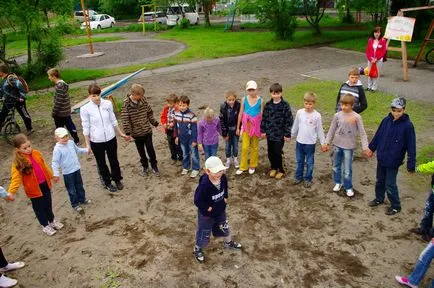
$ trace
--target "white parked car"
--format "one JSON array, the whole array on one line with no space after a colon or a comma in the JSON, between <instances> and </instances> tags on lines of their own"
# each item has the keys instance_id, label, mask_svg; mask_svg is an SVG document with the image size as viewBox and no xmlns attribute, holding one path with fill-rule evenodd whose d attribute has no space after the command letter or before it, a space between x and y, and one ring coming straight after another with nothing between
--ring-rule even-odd
<instances>
[{"instance_id":1,"label":"white parked car","mask_svg":"<svg viewBox=\"0 0 434 288\"><path fill-rule=\"evenodd\" d=\"M74 18L78 21L80 21L80 23L85 21L84 16L84 14L82 10L80 11L74 11ZM86 10L86 14L88 17L92 17L94 15L99 14L98 12L88 9L90 10Z\"/></svg>"},{"instance_id":2,"label":"white parked car","mask_svg":"<svg viewBox=\"0 0 434 288\"><path fill-rule=\"evenodd\" d=\"M165 13L161 11L156 11L158 12L145 12L144 15L145 23L153 23L154 21L160 24L166 24L167 22L167 18ZM142 17L142 15L141 14L137 22L141 23L143 22Z\"/></svg>"},{"instance_id":3,"label":"white parked car","mask_svg":"<svg viewBox=\"0 0 434 288\"><path fill-rule=\"evenodd\" d=\"M178 23L182 18L182 12L184 12L185 16L190 22L190 24L198 25L199 21L199 16L197 12L191 7L187 4L183 4L181 5L174 5L168 8L167 11L167 25L170 26L174 26L178 24Z\"/></svg>"},{"instance_id":4,"label":"white parked car","mask_svg":"<svg viewBox=\"0 0 434 288\"><path fill-rule=\"evenodd\" d=\"M114 18L106 14L97 14L92 16L90 21L89 24L91 29L100 29L113 27L115 23L116 23ZM80 28L82 29L86 29L86 24L84 23L82 23Z\"/></svg>"}]
</instances>

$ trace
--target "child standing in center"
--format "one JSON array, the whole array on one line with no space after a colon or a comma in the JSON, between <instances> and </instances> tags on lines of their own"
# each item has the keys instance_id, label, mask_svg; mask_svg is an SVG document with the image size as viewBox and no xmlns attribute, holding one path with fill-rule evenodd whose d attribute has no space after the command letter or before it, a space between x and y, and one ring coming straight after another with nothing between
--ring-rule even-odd
<instances>
[{"instance_id":1,"label":"child standing in center","mask_svg":"<svg viewBox=\"0 0 434 288\"><path fill-rule=\"evenodd\" d=\"M325 137L322 123L321 114L314 109L316 98L316 94L312 92L307 92L304 96L304 108L297 111L294 123L291 133L293 137L296 137L296 172L293 184L296 185L302 183L304 179L304 185L307 189L312 186L315 148L318 137L322 146L322 152L327 150L325 143ZM306 162L306 174L304 175L304 168Z\"/></svg>"},{"instance_id":2,"label":"child standing in center","mask_svg":"<svg viewBox=\"0 0 434 288\"><path fill-rule=\"evenodd\" d=\"M166 99L167 103L164 107L161 113L160 118L160 122L163 126L165 130L167 137L168 144L171 155L172 162L170 163L173 165L178 164L178 166L182 164L182 152L180 146L175 143L174 128L174 117L175 113L178 109L177 107L178 97L174 94L170 94Z\"/></svg>"},{"instance_id":3,"label":"child standing in center","mask_svg":"<svg viewBox=\"0 0 434 288\"><path fill-rule=\"evenodd\" d=\"M225 140L226 144L225 149L226 158L225 167L229 168L231 164L231 158L234 166L237 170L239 168L238 155L238 148L239 136L236 134L237 122L240 109L240 103L237 99L235 92L229 90L226 94L226 101L221 105L220 110L220 119L221 131L222 135Z\"/></svg>"},{"instance_id":4,"label":"child standing in center","mask_svg":"<svg viewBox=\"0 0 434 288\"><path fill-rule=\"evenodd\" d=\"M10 201L13 201L20 185L23 184L25 193L31 199L32 207L44 233L50 236L54 235L58 229L63 228L63 224L55 220L52 208L51 188L53 175L50 169L47 165L40 151L33 149L31 144L26 135L22 134L18 134L13 138L14 152L14 158L12 164L12 174L11 181L6 199Z\"/></svg>"},{"instance_id":5,"label":"child standing in center","mask_svg":"<svg viewBox=\"0 0 434 288\"><path fill-rule=\"evenodd\" d=\"M343 186L346 191L346 195L350 197L354 196L352 181L352 168L353 152L356 146L356 138L357 134L360 134L362 146L365 155L369 157L368 142L362 119L360 115L353 111L354 97L350 94L346 94L341 97L340 101L341 111L334 115L332 122L325 141L327 146L333 141L334 148L333 175L333 179L335 183L333 190L335 192L339 192ZM344 178L342 184L342 164Z\"/></svg>"},{"instance_id":6,"label":"child standing in center","mask_svg":"<svg viewBox=\"0 0 434 288\"><path fill-rule=\"evenodd\" d=\"M254 174L258 163L259 138L261 137L260 127L262 118L263 106L262 98L257 95L257 83L251 79L246 85L246 90L248 94L242 100L238 117L236 135L242 137L241 159L240 168L236 171L236 175L240 175L248 170L249 174ZM248 159L249 149L250 151L250 162Z\"/></svg>"},{"instance_id":7,"label":"child standing in center","mask_svg":"<svg viewBox=\"0 0 434 288\"><path fill-rule=\"evenodd\" d=\"M204 118L198 122L198 146L200 152L204 151L205 155L205 160L212 156L217 156L218 143L220 131L221 130L220 125L220 119L215 117L214 110L208 107L204 111Z\"/></svg>"},{"instance_id":8,"label":"child standing in center","mask_svg":"<svg viewBox=\"0 0 434 288\"><path fill-rule=\"evenodd\" d=\"M286 101L282 99L282 86L278 83L274 83L269 89L272 99L265 104L263 115L260 128L262 137L267 138L268 156L271 165L271 169L269 175L272 178L281 179L285 172L284 165L283 152L284 142L290 140L291 136L291 129L293 122L293 118L290 106Z\"/></svg>"}]
</instances>

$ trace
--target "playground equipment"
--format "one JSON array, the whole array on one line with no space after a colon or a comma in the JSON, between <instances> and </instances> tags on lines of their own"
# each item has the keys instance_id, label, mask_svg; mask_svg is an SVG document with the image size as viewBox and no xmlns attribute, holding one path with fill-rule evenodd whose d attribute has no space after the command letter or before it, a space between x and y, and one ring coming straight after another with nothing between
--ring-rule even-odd
<instances>
[{"instance_id":1,"label":"playground equipment","mask_svg":"<svg viewBox=\"0 0 434 288\"><path fill-rule=\"evenodd\" d=\"M412 65L415 67L417 66L418 62L422 56L423 52L426 47L427 44L430 43L434 43L434 39L431 39L431 36L433 32L434 28L434 19L433 19L428 30L426 35L424 39L421 47L419 51L414 64ZM433 55L434 53L432 48L430 51L428 51L425 57L425 60L430 64L434 64L432 63ZM433 10L434 8L434 7L432 8Z\"/></svg>"},{"instance_id":2,"label":"playground equipment","mask_svg":"<svg viewBox=\"0 0 434 288\"><path fill-rule=\"evenodd\" d=\"M156 0L154 0L152 4L141 5L142 11L142 18L143 32L141 33L145 34L146 30L145 25L145 7L153 7L154 17L154 31L158 31L157 30L156 26L157 24L155 20L157 9L157 5Z\"/></svg>"},{"instance_id":3,"label":"playground equipment","mask_svg":"<svg viewBox=\"0 0 434 288\"><path fill-rule=\"evenodd\" d=\"M225 29L224 31L232 30L233 28L234 21L236 13L236 8L238 1L239 0L235 0L235 2L231 3L231 4L229 8L229 12L227 16L225 27ZM229 23L230 21L230 25Z\"/></svg>"}]
</instances>

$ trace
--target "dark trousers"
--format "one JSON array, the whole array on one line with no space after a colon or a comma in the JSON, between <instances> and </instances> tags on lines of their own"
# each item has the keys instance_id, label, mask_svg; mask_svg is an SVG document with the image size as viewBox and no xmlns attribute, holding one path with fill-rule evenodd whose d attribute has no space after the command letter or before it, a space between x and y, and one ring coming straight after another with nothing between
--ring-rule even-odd
<instances>
[{"instance_id":1,"label":"dark trousers","mask_svg":"<svg viewBox=\"0 0 434 288\"><path fill-rule=\"evenodd\" d=\"M389 200L393 209L400 209L401 207L400 203L398 187L397 188L396 180L399 168L388 168L384 166L377 162L376 180L375 191L377 201L383 202L385 197L386 192Z\"/></svg>"},{"instance_id":2,"label":"dark trousers","mask_svg":"<svg viewBox=\"0 0 434 288\"><path fill-rule=\"evenodd\" d=\"M8 262L5 257L2 251L1 246L0 249L0 268L3 268L7 266L8 264ZM0 275L1 277L1 273Z\"/></svg>"},{"instance_id":3,"label":"dark trousers","mask_svg":"<svg viewBox=\"0 0 434 288\"><path fill-rule=\"evenodd\" d=\"M425 203L424 212L423 216L420 223L420 227L423 232L431 236L431 238L434 234L434 232L432 228L434 209L434 194L432 190L430 190L429 193L428 197Z\"/></svg>"},{"instance_id":4,"label":"dark trousers","mask_svg":"<svg viewBox=\"0 0 434 288\"><path fill-rule=\"evenodd\" d=\"M79 143L79 138L77 132L76 127L72 120L71 116L67 116L69 117L53 117L55 124L56 128L63 127L65 127L69 132L73 139L76 144Z\"/></svg>"},{"instance_id":5,"label":"dark trousers","mask_svg":"<svg viewBox=\"0 0 434 288\"><path fill-rule=\"evenodd\" d=\"M268 157L271 165L271 169L281 171L279 172L285 173L284 169L283 160L283 153L284 141L275 141L267 139L268 153Z\"/></svg>"},{"instance_id":6,"label":"dark trousers","mask_svg":"<svg viewBox=\"0 0 434 288\"><path fill-rule=\"evenodd\" d=\"M22 118L27 130L32 130L32 121L29 114L27 110L25 101L21 102L17 101L15 105L15 108ZM11 106L6 105L4 104L1 111L0 112L0 129L2 128L5 120L11 109Z\"/></svg>"},{"instance_id":7,"label":"dark trousers","mask_svg":"<svg viewBox=\"0 0 434 288\"><path fill-rule=\"evenodd\" d=\"M84 203L86 199L85 194L85 192L81 175L80 170L78 170L74 172L69 174L63 175L65 185L70 199L71 205L73 208L77 207L80 203Z\"/></svg>"},{"instance_id":8,"label":"dark trousers","mask_svg":"<svg viewBox=\"0 0 434 288\"><path fill-rule=\"evenodd\" d=\"M175 138L173 134L173 130L167 130L166 134L171 155L171 159L173 160L177 160L182 161L183 157L182 155L182 151L180 147L180 145L176 145L175 142Z\"/></svg>"},{"instance_id":9,"label":"dark trousers","mask_svg":"<svg viewBox=\"0 0 434 288\"><path fill-rule=\"evenodd\" d=\"M95 157L97 164L99 173L103 180L105 185L109 185L113 179L116 182L122 180L120 168L117 156L117 141L115 136L112 140L106 142L98 143L90 142L92 151ZM106 161L106 153L110 164L110 171L108 168Z\"/></svg>"},{"instance_id":10,"label":"dark trousers","mask_svg":"<svg viewBox=\"0 0 434 288\"><path fill-rule=\"evenodd\" d=\"M31 198L32 207L39 222L44 227L54 220L54 215L52 209L52 203L51 192L46 181L43 183L39 184L39 186L43 195L41 197L35 198Z\"/></svg>"},{"instance_id":11,"label":"dark trousers","mask_svg":"<svg viewBox=\"0 0 434 288\"><path fill-rule=\"evenodd\" d=\"M157 168L157 163L155 151L153 146L152 137L152 133L148 133L143 136L134 137L137 150L140 156L140 161L142 165L145 169L149 167L148 160L146 153L147 152L152 169L153 168ZM145 153L145 149L146 147L146 151Z\"/></svg>"}]
</instances>

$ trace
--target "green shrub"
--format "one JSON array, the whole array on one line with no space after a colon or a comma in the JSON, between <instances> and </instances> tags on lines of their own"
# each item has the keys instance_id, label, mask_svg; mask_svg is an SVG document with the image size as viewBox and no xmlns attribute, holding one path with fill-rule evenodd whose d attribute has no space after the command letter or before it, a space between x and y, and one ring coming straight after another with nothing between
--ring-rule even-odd
<instances>
[{"instance_id":1,"label":"green shrub","mask_svg":"<svg viewBox=\"0 0 434 288\"><path fill-rule=\"evenodd\" d=\"M277 38L283 40L291 40L295 31L296 25L297 27L296 17L292 15L294 7L292 2L285 0L261 0L261 4L262 9L258 16L263 22L268 23L271 30L275 32Z\"/></svg>"},{"instance_id":2,"label":"green shrub","mask_svg":"<svg viewBox=\"0 0 434 288\"><path fill-rule=\"evenodd\" d=\"M180 29L186 29L190 26L190 22L189 19L184 17L185 18L183 18L179 21L179 25Z\"/></svg>"}]
</instances>

